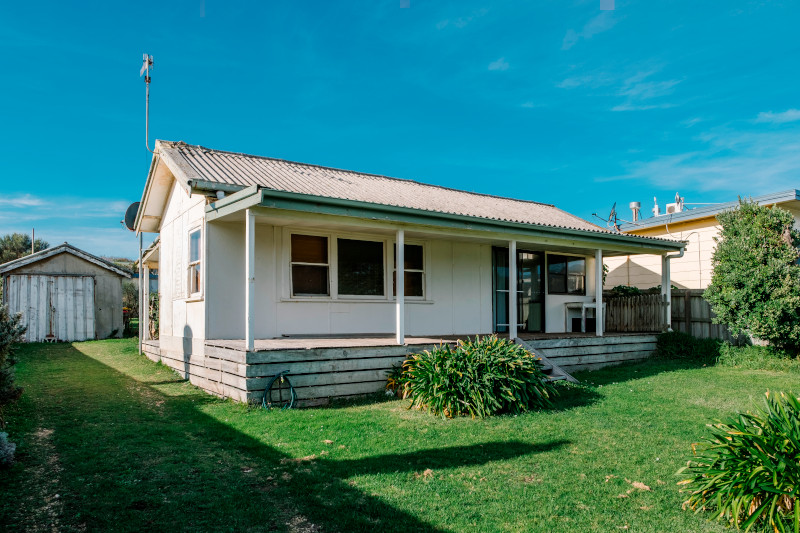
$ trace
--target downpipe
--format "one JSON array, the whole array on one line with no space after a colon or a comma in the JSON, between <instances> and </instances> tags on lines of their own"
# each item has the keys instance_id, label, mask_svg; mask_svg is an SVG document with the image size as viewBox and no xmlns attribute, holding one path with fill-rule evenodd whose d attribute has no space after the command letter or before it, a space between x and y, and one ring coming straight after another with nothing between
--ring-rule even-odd
<instances>
[{"instance_id":1,"label":"downpipe","mask_svg":"<svg viewBox=\"0 0 800 533\"><path fill-rule=\"evenodd\" d=\"M673 330L671 326L671 271L670 260L672 259L683 258L685 251L685 246L678 253L672 254L666 254L662 256L662 285L661 289L662 299L664 303L666 331L671 333Z\"/></svg>"}]
</instances>

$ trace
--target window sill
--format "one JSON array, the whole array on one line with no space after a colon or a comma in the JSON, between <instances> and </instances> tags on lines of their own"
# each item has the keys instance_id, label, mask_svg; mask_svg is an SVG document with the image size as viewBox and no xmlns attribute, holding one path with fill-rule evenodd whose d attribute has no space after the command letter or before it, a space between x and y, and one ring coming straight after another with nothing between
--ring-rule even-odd
<instances>
[{"instance_id":1,"label":"window sill","mask_svg":"<svg viewBox=\"0 0 800 533\"><path fill-rule=\"evenodd\" d=\"M306 302L329 303L343 303L350 304L354 303L371 304L396 304L395 300L358 298L340 298L336 299L328 297L297 297L295 298L281 298L279 302ZM404 300L405 304L424 304L428 305L436 303L432 300L409 299L411 297L406 297Z\"/></svg>"},{"instance_id":2,"label":"window sill","mask_svg":"<svg viewBox=\"0 0 800 533\"><path fill-rule=\"evenodd\" d=\"M198 295L196 296L188 297L183 299L184 302L188 303L199 302L204 300L204 296L202 295Z\"/></svg>"}]
</instances>

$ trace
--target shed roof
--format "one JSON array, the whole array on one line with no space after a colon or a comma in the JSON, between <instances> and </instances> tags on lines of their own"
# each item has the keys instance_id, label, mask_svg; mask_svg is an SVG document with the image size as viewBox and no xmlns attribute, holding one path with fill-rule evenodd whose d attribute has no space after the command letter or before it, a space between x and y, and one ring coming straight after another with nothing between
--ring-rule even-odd
<instances>
[{"instance_id":1,"label":"shed roof","mask_svg":"<svg viewBox=\"0 0 800 533\"><path fill-rule=\"evenodd\" d=\"M216 150L180 142L158 141L158 153L179 180L184 180L184 186L195 189L232 191L254 185L265 189L442 213L529 224L612 233L607 230L549 204L464 191L415 181L266 157Z\"/></svg>"},{"instance_id":2,"label":"shed roof","mask_svg":"<svg viewBox=\"0 0 800 533\"><path fill-rule=\"evenodd\" d=\"M0 274L4 274L22 267L44 260L62 253L68 253L89 262L113 272L123 277L130 278L131 273L102 258L98 257L73 246L66 242L62 244L52 247L46 249L0 265Z\"/></svg>"}]
</instances>

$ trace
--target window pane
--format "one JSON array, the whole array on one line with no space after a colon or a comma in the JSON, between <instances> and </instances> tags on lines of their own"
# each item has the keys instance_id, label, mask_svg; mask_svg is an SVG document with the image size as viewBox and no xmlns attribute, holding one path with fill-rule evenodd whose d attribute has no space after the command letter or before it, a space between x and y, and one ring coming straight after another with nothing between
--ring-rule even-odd
<instances>
[{"instance_id":1,"label":"window pane","mask_svg":"<svg viewBox=\"0 0 800 533\"><path fill-rule=\"evenodd\" d=\"M189 262L192 262L200 260L200 240L201 232L198 230L189 234Z\"/></svg>"},{"instance_id":2,"label":"window pane","mask_svg":"<svg viewBox=\"0 0 800 533\"><path fill-rule=\"evenodd\" d=\"M405 258L404 256L404 269L424 270L423 259L423 247L420 245L410 245L406 244L404 247ZM394 247L395 255L394 263L395 269L397 264L396 243Z\"/></svg>"},{"instance_id":3,"label":"window pane","mask_svg":"<svg viewBox=\"0 0 800 533\"><path fill-rule=\"evenodd\" d=\"M379 242L344 239L338 239L338 293L344 295L384 295L384 266L383 243Z\"/></svg>"},{"instance_id":4,"label":"window pane","mask_svg":"<svg viewBox=\"0 0 800 533\"><path fill-rule=\"evenodd\" d=\"M323 266L292 265L292 286L294 295L329 295L328 284L328 266Z\"/></svg>"},{"instance_id":5,"label":"window pane","mask_svg":"<svg viewBox=\"0 0 800 533\"><path fill-rule=\"evenodd\" d=\"M406 296L423 297L423 274L420 272L405 272L405 283L404 292Z\"/></svg>"},{"instance_id":6,"label":"window pane","mask_svg":"<svg viewBox=\"0 0 800 533\"><path fill-rule=\"evenodd\" d=\"M423 270L423 247L420 245L405 245L404 269L410 269Z\"/></svg>"},{"instance_id":7,"label":"window pane","mask_svg":"<svg viewBox=\"0 0 800 533\"><path fill-rule=\"evenodd\" d=\"M568 270L569 274L585 275L585 259L578 259L576 260L570 260L568 266Z\"/></svg>"},{"instance_id":8,"label":"window pane","mask_svg":"<svg viewBox=\"0 0 800 533\"><path fill-rule=\"evenodd\" d=\"M585 276L578 276L570 275L568 278L568 292L571 293L585 294Z\"/></svg>"},{"instance_id":9,"label":"window pane","mask_svg":"<svg viewBox=\"0 0 800 533\"><path fill-rule=\"evenodd\" d=\"M201 292L201 286L202 281L201 274L200 264L194 264L189 269L189 290L190 294L195 294Z\"/></svg>"},{"instance_id":10,"label":"window pane","mask_svg":"<svg viewBox=\"0 0 800 533\"><path fill-rule=\"evenodd\" d=\"M405 272L404 278L405 282L404 291L404 296L424 297L423 284L423 272ZM397 295L396 284L396 271L393 275L393 295Z\"/></svg>"},{"instance_id":11,"label":"window pane","mask_svg":"<svg viewBox=\"0 0 800 533\"><path fill-rule=\"evenodd\" d=\"M566 271L566 265L564 259L558 256L548 256L548 272L552 275L561 274L559 275L564 275Z\"/></svg>"},{"instance_id":12,"label":"window pane","mask_svg":"<svg viewBox=\"0 0 800 533\"><path fill-rule=\"evenodd\" d=\"M327 237L312 236L304 235L293 235L291 237L291 261L305 263L328 263Z\"/></svg>"},{"instance_id":13,"label":"window pane","mask_svg":"<svg viewBox=\"0 0 800 533\"><path fill-rule=\"evenodd\" d=\"M550 293L566 293L566 281L564 275L550 275L548 282L548 288Z\"/></svg>"},{"instance_id":14,"label":"window pane","mask_svg":"<svg viewBox=\"0 0 800 533\"><path fill-rule=\"evenodd\" d=\"M562 294L567 292L567 266L566 259L562 256L550 255L547 257L548 273L548 292L552 294Z\"/></svg>"}]
</instances>

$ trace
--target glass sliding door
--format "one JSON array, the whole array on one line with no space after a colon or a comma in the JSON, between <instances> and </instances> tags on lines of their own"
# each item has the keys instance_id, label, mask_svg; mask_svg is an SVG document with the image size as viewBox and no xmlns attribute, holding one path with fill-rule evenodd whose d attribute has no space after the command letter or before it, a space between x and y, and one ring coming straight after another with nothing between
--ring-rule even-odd
<instances>
[{"instance_id":1,"label":"glass sliding door","mask_svg":"<svg viewBox=\"0 0 800 533\"><path fill-rule=\"evenodd\" d=\"M544 332L544 271L545 259L543 253L523 251L518 251L517 264L518 278L518 318L520 331L529 332Z\"/></svg>"},{"instance_id":2,"label":"glass sliding door","mask_svg":"<svg viewBox=\"0 0 800 533\"><path fill-rule=\"evenodd\" d=\"M544 268L545 262L544 253L522 250L517 251L517 293L516 298L517 304L518 332L544 332ZM509 295L508 278L509 274L508 261L508 248L493 247L493 316L495 333L505 333L509 332L508 315L508 301Z\"/></svg>"}]
</instances>

